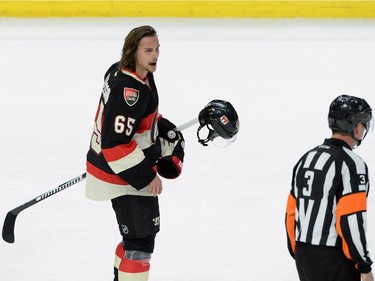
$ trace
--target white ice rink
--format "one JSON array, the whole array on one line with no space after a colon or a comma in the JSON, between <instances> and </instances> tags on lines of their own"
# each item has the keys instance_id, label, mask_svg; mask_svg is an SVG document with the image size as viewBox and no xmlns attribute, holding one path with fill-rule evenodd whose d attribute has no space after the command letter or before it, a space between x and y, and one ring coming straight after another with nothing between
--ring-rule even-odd
<instances>
[{"instance_id":1,"label":"white ice rink","mask_svg":"<svg viewBox=\"0 0 375 281\"><path fill-rule=\"evenodd\" d=\"M284 212L291 179L291 170L300 155L330 136L326 118L329 103L338 95L345 93L363 97L375 108L375 21L275 20L141 19L62 19L34 20L0 19L0 149L0 224L8 211L76 176L85 171L85 157L105 71L111 64L119 59L125 35L135 26L150 24L157 29L161 45L158 69L155 75L160 97L160 112L177 124L190 120L211 100L217 98L229 100L238 111L241 123L237 141L227 148L203 147L196 141L196 126L184 131L186 142L185 168L181 177L174 181L164 180L164 193L160 196L161 226L151 264L150 281L226 281L263 280L296 281L297 276L293 261L287 252L284 225ZM0 281L111 281L115 248L120 238L110 202L93 202L84 198L84 183L79 183L22 212L16 221L16 241L13 245L0 240ZM371 134L356 151L369 164L370 180L375 183L375 134ZM375 189L369 195L368 229L370 250L375 258Z\"/></svg>"}]
</instances>

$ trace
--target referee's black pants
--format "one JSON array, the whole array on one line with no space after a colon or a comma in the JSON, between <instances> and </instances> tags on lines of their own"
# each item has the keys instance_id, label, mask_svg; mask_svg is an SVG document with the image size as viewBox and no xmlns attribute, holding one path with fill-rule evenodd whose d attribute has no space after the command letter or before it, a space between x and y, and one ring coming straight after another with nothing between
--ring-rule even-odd
<instances>
[{"instance_id":1,"label":"referee's black pants","mask_svg":"<svg viewBox=\"0 0 375 281\"><path fill-rule=\"evenodd\" d=\"M295 261L300 280L301 281L360 281L361 279L359 271L355 268L354 264L351 260L347 259L341 249L333 247L319 246L297 242L296 247Z\"/></svg>"}]
</instances>

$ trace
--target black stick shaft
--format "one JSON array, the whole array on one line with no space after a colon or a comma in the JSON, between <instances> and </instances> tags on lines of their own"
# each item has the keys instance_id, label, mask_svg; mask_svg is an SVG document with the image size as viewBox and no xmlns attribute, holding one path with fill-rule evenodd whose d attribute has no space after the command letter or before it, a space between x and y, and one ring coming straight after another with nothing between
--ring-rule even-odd
<instances>
[{"instance_id":1,"label":"black stick shaft","mask_svg":"<svg viewBox=\"0 0 375 281\"><path fill-rule=\"evenodd\" d=\"M85 179L86 177L86 173L82 174L62 184L57 187L46 192L23 204L13 209L7 213L4 223L2 232L2 236L3 240L9 243L14 243L15 239L14 231L15 227L15 222L18 214L24 210L42 201L47 198L48 198L57 193L64 190L69 187Z\"/></svg>"},{"instance_id":2,"label":"black stick shaft","mask_svg":"<svg viewBox=\"0 0 375 281\"><path fill-rule=\"evenodd\" d=\"M81 174L81 175L66 182L53 189L46 192L23 204L13 209L7 213L3 226L2 235L3 240L9 243L14 243L15 239L14 231L15 227L15 222L18 214L24 210L46 199L59 192L64 190L69 187L85 179L86 177L86 173ZM181 131L197 123L198 123L198 118L195 118L183 124L175 129Z\"/></svg>"}]
</instances>

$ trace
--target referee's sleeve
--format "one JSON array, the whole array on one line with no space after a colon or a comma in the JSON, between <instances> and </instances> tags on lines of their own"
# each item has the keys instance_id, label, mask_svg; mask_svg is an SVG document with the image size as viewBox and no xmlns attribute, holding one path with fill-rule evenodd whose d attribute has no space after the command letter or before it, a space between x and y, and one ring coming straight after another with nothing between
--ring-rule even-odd
<instances>
[{"instance_id":1,"label":"referee's sleeve","mask_svg":"<svg viewBox=\"0 0 375 281\"><path fill-rule=\"evenodd\" d=\"M287 235L287 244L290 255L294 258L295 254L295 243L296 245L295 238L295 216L296 202L296 198L290 193L288 197L286 210L285 223Z\"/></svg>"},{"instance_id":2,"label":"referee's sleeve","mask_svg":"<svg viewBox=\"0 0 375 281\"><path fill-rule=\"evenodd\" d=\"M343 251L347 258L353 260L358 270L362 273L368 273L371 269L372 262L369 256L369 253L367 249L366 234L366 220L367 200L366 191L360 191L362 192L351 193L343 196L339 201L337 205L336 212L337 222L336 226L338 234L342 239L342 245Z\"/></svg>"}]
</instances>

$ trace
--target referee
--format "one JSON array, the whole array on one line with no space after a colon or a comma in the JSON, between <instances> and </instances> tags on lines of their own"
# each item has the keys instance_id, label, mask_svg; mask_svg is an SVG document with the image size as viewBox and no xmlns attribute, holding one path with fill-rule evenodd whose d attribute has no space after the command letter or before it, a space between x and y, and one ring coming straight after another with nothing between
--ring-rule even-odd
<instances>
[{"instance_id":1,"label":"referee","mask_svg":"<svg viewBox=\"0 0 375 281\"><path fill-rule=\"evenodd\" d=\"M366 281L375 281L371 269L372 264L367 246L366 224L367 197L369 190L368 168L366 163L352 150L360 145L373 124L372 109L364 99L346 95L342 95L334 99L329 108L328 120L329 126L332 131L332 137L326 140L320 145L310 150L302 156L294 167L290 193L288 197L285 222L287 234L288 249L295 261L300 281Z\"/></svg>"}]
</instances>

